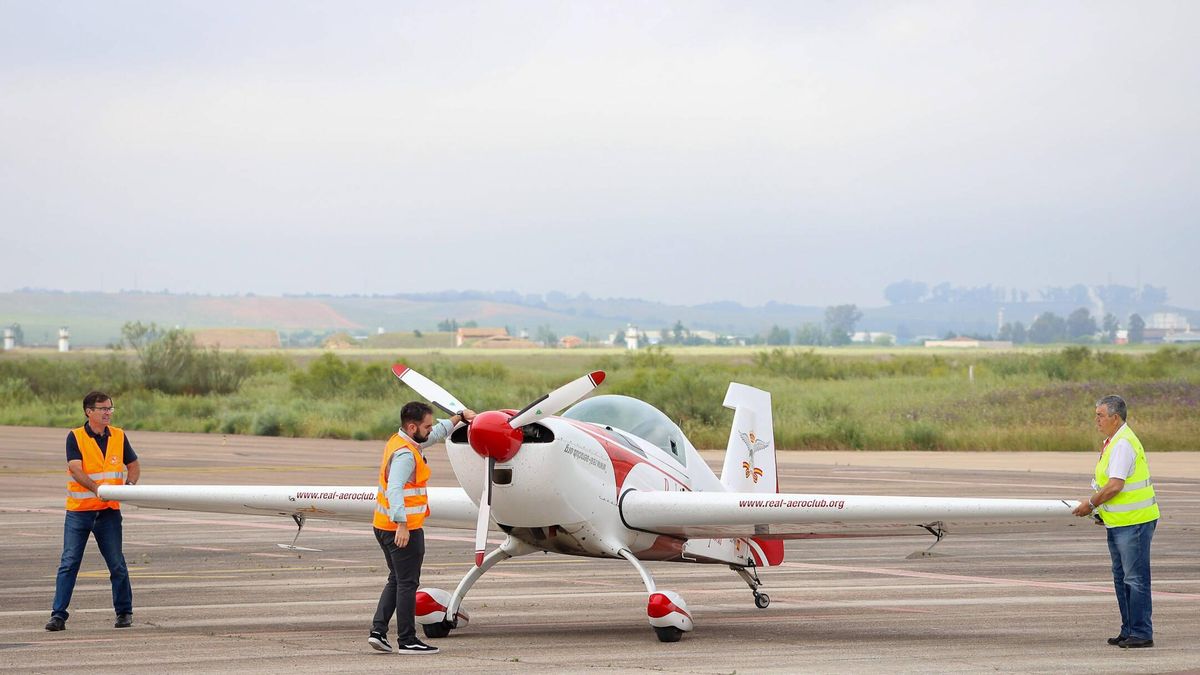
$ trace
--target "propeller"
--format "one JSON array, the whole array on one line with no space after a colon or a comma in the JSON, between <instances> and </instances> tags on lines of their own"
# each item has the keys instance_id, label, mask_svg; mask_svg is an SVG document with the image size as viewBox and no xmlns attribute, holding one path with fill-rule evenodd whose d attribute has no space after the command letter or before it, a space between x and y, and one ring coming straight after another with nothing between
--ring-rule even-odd
<instances>
[{"instance_id":1,"label":"propeller","mask_svg":"<svg viewBox=\"0 0 1200 675\"><path fill-rule=\"evenodd\" d=\"M449 415L456 415L462 412L466 407L442 387L419 373L402 364L393 364L392 371L401 381Z\"/></svg>"},{"instance_id":2,"label":"propeller","mask_svg":"<svg viewBox=\"0 0 1200 675\"><path fill-rule=\"evenodd\" d=\"M487 411L476 414L469 426L468 441L474 451L486 460L485 469L484 492L480 498L475 543L475 564L481 567L486 547L486 537L490 516L493 488L492 474L496 463L510 460L521 448L524 436L521 428L558 412L584 397L604 381L606 374L602 371L592 371L540 397L515 414L499 411ZM396 364L392 368L394 374L418 393L451 415L458 414L466 407L440 386L404 365Z\"/></svg>"},{"instance_id":3,"label":"propeller","mask_svg":"<svg viewBox=\"0 0 1200 675\"><path fill-rule=\"evenodd\" d=\"M560 387L536 400L514 415L509 421L510 426L518 428L537 421L549 415L553 415L577 401L601 384L606 376L605 372L597 370L587 374Z\"/></svg>"},{"instance_id":4,"label":"propeller","mask_svg":"<svg viewBox=\"0 0 1200 675\"><path fill-rule=\"evenodd\" d=\"M485 463L484 493L480 499L475 537L475 565L481 568L486 549L486 536L489 525L493 486L492 473L495 466L495 458L488 456Z\"/></svg>"}]
</instances>

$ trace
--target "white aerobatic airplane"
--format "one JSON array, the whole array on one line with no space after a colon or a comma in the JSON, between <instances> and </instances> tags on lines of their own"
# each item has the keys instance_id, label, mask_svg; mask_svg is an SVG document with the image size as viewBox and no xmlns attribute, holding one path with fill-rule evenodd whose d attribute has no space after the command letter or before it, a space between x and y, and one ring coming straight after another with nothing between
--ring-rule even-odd
<instances>
[{"instance_id":1,"label":"white aerobatic airplane","mask_svg":"<svg viewBox=\"0 0 1200 675\"><path fill-rule=\"evenodd\" d=\"M671 643L693 628L692 616L679 593L658 588L643 560L727 565L749 585L757 607L766 608L771 600L760 589L757 568L779 565L784 557L783 540L836 536L877 536L928 532L940 540L945 532L981 524L1003 523L1022 527L1073 522L1074 500L948 498L778 493L770 393L737 383L730 385L723 404L735 412L721 476L717 477L674 422L641 400L615 395L597 396L578 402L605 379L599 370L568 383L520 410L481 411L469 425L460 424L446 441L446 450L461 488L429 487L430 525L476 529L476 562L452 593L431 587L417 591L416 618L428 637L444 637L469 621L461 603L471 588L495 563L538 551L627 560L639 573L648 593L647 616L659 640ZM101 487L99 497L150 508L293 517L300 529L308 518L371 522L377 486L339 487L322 486L110 485ZM450 415L468 408L439 385L401 364L392 371L414 390ZM493 521L507 536L498 548L485 555L486 534Z\"/></svg>"}]
</instances>

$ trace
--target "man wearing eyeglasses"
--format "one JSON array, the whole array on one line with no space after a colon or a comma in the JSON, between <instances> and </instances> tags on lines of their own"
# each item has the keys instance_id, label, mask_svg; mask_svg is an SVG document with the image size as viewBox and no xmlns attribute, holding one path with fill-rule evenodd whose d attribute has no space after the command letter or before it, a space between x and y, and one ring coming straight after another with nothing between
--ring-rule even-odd
<instances>
[{"instance_id":1,"label":"man wearing eyeglasses","mask_svg":"<svg viewBox=\"0 0 1200 675\"><path fill-rule=\"evenodd\" d=\"M50 620L44 628L48 631L64 631L69 615L67 611L89 536L93 536L110 572L116 629L132 626L132 592L126 563L122 550L122 519L119 502L102 500L96 495L101 485L136 484L140 475L138 458L122 429L109 425L114 409L112 399L103 392L93 391L84 396L83 407L88 422L67 434L66 447L68 477L63 551L57 574L55 596Z\"/></svg>"},{"instance_id":2,"label":"man wearing eyeglasses","mask_svg":"<svg viewBox=\"0 0 1200 675\"><path fill-rule=\"evenodd\" d=\"M1095 408L1097 430L1106 436L1094 473L1093 491L1074 511L1075 516L1086 517L1096 512L1105 526L1121 620L1119 635L1107 639L1108 644L1127 649L1153 647L1152 605L1150 555L1151 543L1160 514L1143 445L1126 423L1127 405L1121 397L1113 395L1098 400Z\"/></svg>"}]
</instances>

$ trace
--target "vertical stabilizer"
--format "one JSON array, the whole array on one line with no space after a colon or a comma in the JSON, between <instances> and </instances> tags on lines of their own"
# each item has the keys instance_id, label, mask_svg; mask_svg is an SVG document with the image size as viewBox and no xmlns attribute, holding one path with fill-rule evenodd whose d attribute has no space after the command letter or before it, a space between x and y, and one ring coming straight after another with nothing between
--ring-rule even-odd
<instances>
[{"instance_id":1,"label":"vertical stabilizer","mask_svg":"<svg viewBox=\"0 0 1200 675\"><path fill-rule=\"evenodd\" d=\"M773 434L773 423L770 393L740 383L730 383L723 406L735 411L724 464L720 480L728 491L741 492L778 493L778 482Z\"/></svg>"}]
</instances>

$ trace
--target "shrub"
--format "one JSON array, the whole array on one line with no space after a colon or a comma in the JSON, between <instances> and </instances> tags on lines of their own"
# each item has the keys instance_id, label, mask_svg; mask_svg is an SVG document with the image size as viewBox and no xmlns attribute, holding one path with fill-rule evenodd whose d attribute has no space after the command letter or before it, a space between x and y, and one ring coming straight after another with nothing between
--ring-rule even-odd
<instances>
[{"instance_id":1,"label":"shrub","mask_svg":"<svg viewBox=\"0 0 1200 675\"><path fill-rule=\"evenodd\" d=\"M218 347L207 350L197 347L192 336L181 329L171 329L152 341L140 346L138 353L141 364L142 383L147 388L169 394L200 395L214 393L226 394L236 392L245 378L250 375L250 366L247 358L239 354L222 354Z\"/></svg>"},{"instance_id":2,"label":"shrub","mask_svg":"<svg viewBox=\"0 0 1200 675\"><path fill-rule=\"evenodd\" d=\"M326 353L309 363L308 369L290 374L294 393L310 397L327 399L345 397L375 399L395 396L397 383L388 366L381 363L362 364L355 362L342 360L332 353Z\"/></svg>"},{"instance_id":3,"label":"shrub","mask_svg":"<svg viewBox=\"0 0 1200 675\"><path fill-rule=\"evenodd\" d=\"M636 368L671 368L675 363L675 358L660 345L655 345L647 348L630 352L626 355L626 360L631 367Z\"/></svg>"},{"instance_id":4,"label":"shrub","mask_svg":"<svg viewBox=\"0 0 1200 675\"><path fill-rule=\"evenodd\" d=\"M385 413L376 416L374 422L365 431L369 439L386 439L396 432L399 426L399 415L398 411Z\"/></svg>"},{"instance_id":5,"label":"shrub","mask_svg":"<svg viewBox=\"0 0 1200 675\"><path fill-rule=\"evenodd\" d=\"M82 399L83 395L91 389L100 389L114 396L136 388L138 384L136 375L128 362L112 357L104 359L70 360L51 360L44 358L31 358L7 360L0 360L0 379L18 379L24 381L30 392L36 397L47 400Z\"/></svg>"},{"instance_id":6,"label":"shrub","mask_svg":"<svg viewBox=\"0 0 1200 675\"><path fill-rule=\"evenodd\" d=\"M216 402L208 398L196 397L182 397L174 399L172 414L182 418L204 418L213 417L217 414L218 406Z\"/></svg>"},{"instance_id":7,"label":"shrub","mask_svg":"<svg viewBox=\"0 0 1200 675\"><path fill-rule=\"evenodd\" d=\"M815 422L823 422L832 421L846 416L850 413L850 408L849 404L829 398L823 398L807 401L804 406L807 416Z\"/></svg>"},{"instance_id":8,"label":"shrub","mask_svg":"<svg viewBox=\"0 0 1200 675\"><path fill-rule=\"evenodd\" d=\"M727 418L726 411L721 405L727 384L723 378L719 380L709 373L691 369L637 368L630 379L614 384L609 393L626 395L643 400L657 408L681 426L698 422L707 425L717 424L719 419Z\"/></svg>"},{"instance_id":9,"label":"shrub","mask_svg":"<svg viewBox=\"0 0 1200 675\"><path fill-rule=\"evenodd\" d=\"M833 424L831 436L834 440L849 448L858 449L865 447L865 440L866 436L861 425L857 420L851 419L841 419Z\"/></svg>"},{"instance_id":10,"label":"shrub","mask_svg":"<svg viewBox=\"0 0 1200 675\"><path fill-rule=\"evenodd\" d=\"M606 354L591 359L587 367L591 370L602 370L610 374L619 370L625 365L625 361L615 355Z\"/></svg>"},{"instance_id":11,"label":"shrub","mask_svg":"<svg viewBox=\"0 0 1200 675\"><path fill-rule=\"evenodd\" d=\"M294 366L291 360L282 354L277 353L258 355L249 358L248 363L249 375L259 375L271 373L286 373L293 370Z\"/></svg>"},{"instance_id":12,"label":"shrub","mask_svg":"<svg viewBox=\"0 0 1200 675\"><path fill-rule=\"evenodd\" d=\"M818 355L813 350L799 351L778 348L767 352L759 352L755 354L755 365L771 374L802 380L831 379L841 379L844 375L840 368L830 358Z\"/></svg>"},{"instance_id":13,"label":"shrub","mask_svg":"<svg viewBox=\"0 0 1200 675\"><path fill-rule=\"evenodd\" d=\"M323 438L343 440L347 440L353 437L352 433L343 425L330 423L325 423L318 427L316 431L315 436L319 438Z\"/></svg>"},{"instance_id":14,"label":"shrub","mask_svg":"<svg viewBox=\"0 0 1200 675\"><path fill-rule=\"evenodd\" d=\"M923 422L917 422L904 427L904 442L906 446L920 450L933 450L938 448L941 443L941 435L937 428Z\"/></svg>"},{"instance_id":15,"label":"shrub","mask_svg":"<svg viewBox=\"0 0 1200 675\"><path fill-rule=\"evenodd\" d=\"M253 424L253 434L261 436L283 436L294 437L299 435L299 421L293 413L275 406L271 406L260 412L255 416Z\"/></svg>"},{"instance_id":16,"label":"shrub","mask_svg":"<svg viewBox=\"0 0 1200 675\"><path fill-rule=\"evenodd\" d=\"M351 366L333 354L327 352L310 362L306 370L293 373L291 377L292 386L296 393L318 398L328 398L342 394L352 380Z\"/></svg>"},{"instance_id":17,"label":"shrub","mask_svg":"<svg viewBox=\"0 0 1200 675\"><path fill-rule=\"evenodd\" d=\"M219 427L220 433L233 434L250 434L253 423L253 414L246 412L235 411L227 413L221 417Z\"/></svg>"},{"instance_id":18,"label":"shrub","mask_svg":"<svg viewBox=\"0 0 1200 675\"><path fill-rule=\"evenodd\" d=\"M24 378L8 376L0 379L0 399L10 405L31 402L35 397L28 383Z\"/></svg>"}]
</instances>

